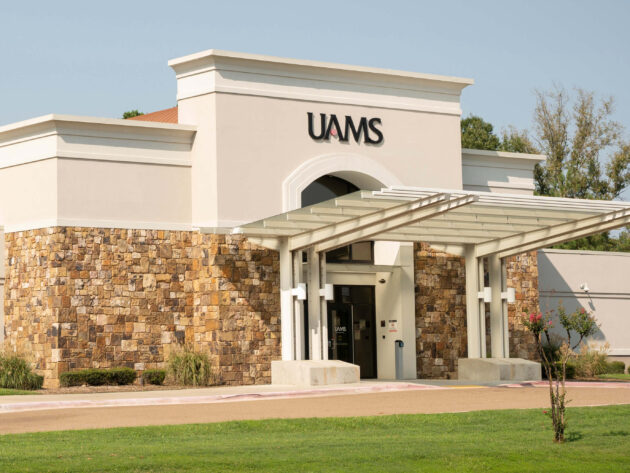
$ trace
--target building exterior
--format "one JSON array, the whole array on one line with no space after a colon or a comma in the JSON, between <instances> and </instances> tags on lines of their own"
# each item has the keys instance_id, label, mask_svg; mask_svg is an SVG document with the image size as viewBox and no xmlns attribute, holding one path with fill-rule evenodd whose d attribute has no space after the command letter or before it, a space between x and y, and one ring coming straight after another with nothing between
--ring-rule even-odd
<instances>
[{"instance_id":1,"label":"building exterior","mask_svg":"<svg viewBox=\"0 0 630 473\"><path fill-rule=\"evenodd\" d=\"M272 361L338 359L359 365L363 377L391 379L396 376L395 347L401 339L404 378L457 378L460 358L535 358L532 341L518 320L522 310L539 310L537 248L575 236L579 226L565 227L584 218L588 232L626 224L625 205L533 198L533 168L544 156L460 149L460 92L474 81L467 79L210 50L170 61L177 78L177 107L128 120L51 115L0 127L0 221L4 234L4 336L4 348L28 355L51 386L63 370L128 365L139 371L164 366L170 352L185 343L209 352L224 384L270 383ZM494 301L486 304L482 295L486 286ZM404 213L397 213L408 199L412 201ZM320 246L339 236L338 245ZM429 217L426 227L411 227ZM469 204L470 214L456 209Z\"/></svg>"}]
</instances>

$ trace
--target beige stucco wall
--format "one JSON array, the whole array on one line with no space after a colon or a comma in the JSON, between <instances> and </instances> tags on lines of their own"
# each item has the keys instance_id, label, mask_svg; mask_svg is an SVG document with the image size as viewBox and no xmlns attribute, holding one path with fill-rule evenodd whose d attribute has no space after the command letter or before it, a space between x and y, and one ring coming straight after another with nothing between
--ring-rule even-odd
<instances>
[{"instance_id":1,"label":"beige stucco wall","mask_svg":"<svg viewBox=\"0 0 630 473\"><path fill-rule=\"evenodd\" d=\"M178 125L158 124L154 125L115 119L88 119L81 117L50 115L0 128L0 223L7 232L58 226L81 226L119 228L172 229L191 229L191 168L190 151L195 128Z\"/></svg>"},{"instance_id":2,"label":"beige stucco wall","mask_svg":"<svg viewBox=\"0 0 630 473\"><path fill-rule=\"evenodd\" d=\"M48 226L50 222L56 218L57 212L57 193L58 189L57 176L57 159L54 158L0 169L0 225L4 225L6 231L11 231L13 225L17 225L28 222L34 225Z\"/></svg>"},{"instance_id":3,"label":"beige stucco wall","mask_svg":"<svg viewBox=\"0 0 630 473\"><path fill-rule=\"evenodd\" d=\"M463 188L467 190L517 194L532 195L535 189L533 173L536 164L544 161L545 155L540 155L482 150L462 149L462 172Z\"/></svg>"},{"instance_id":4,"label":"beige stucco wall","mask_svg":"<svg viewBox=\"0 0 630 473\"><path fill-rule=\"evenodd\" d=\"M364 189L396 184L462 189L460 131L459 126L461 90L473 80L432 75L211 50L172 60L168 63L176 71L180 123L196 126L197 132L191 155L193 166L192 177L193 227L232 227L298 207L300 190L323 174L334 174L349 180ZM362 118L381 118L384 141L378 145L350 142L342 143L336 137L326 141L315 141L309 136L307 115L310 111L318 119L320 113L335 114L342 122L347 114L357 123Z\"/></svg>"},{"instance_id":5,"label":"beige stucco wall","mask_svg":"<svg viewBox=\"0 0 630 473\"><path fill-rule=\"evenodd\" d=\"M92 226L148 228L185 228L190 225L191 215L190 167L117 162L65 159L59 159L57 172L59 185L58 202L58 218L67 225L75 224L85 226L87 222L92 222Z\"/></svg>"},{"instance_id":6,"label":"beige stucco wall","mask_svg":"<svg viewBox=\"0 0 630 473\"><path fill-rule=\"evenodd\" d=\"M555 250L549 249L538 251L540 303L540 307L542 311L556 309L560 301L569 311L581 307L593 312L600 326L599 330L590 341L599 344L610 343L610 356L630 356L630 253L625 253ZM579 286L586 283L590 291L586 292Z\"/></svg>"},{"instance_id":7,"label":"beige stucco wall","mask_svg":"<svg viewBox=\"0 0 630 473\"><path fill-rule=\"evenodd\" d=\"M371 161L387 169L402 184L430 187L462 188L461 174L453 171L461 168L458 116L426 113L403 110L379 109L348 105L326 104L239 95L217 94L217 184L219 221L252 221L283 212L283 182L298 167L311 160L330 155L338 155L340 160L346 155L354 155L367 162ZM333 114L339 117L381 117L384 142L380 145L350 142L343 143L333 137L328 141L314 141L308 134L307 112ZM389 186L395 182L384 182Z\"/></svg>"}]
</instances>

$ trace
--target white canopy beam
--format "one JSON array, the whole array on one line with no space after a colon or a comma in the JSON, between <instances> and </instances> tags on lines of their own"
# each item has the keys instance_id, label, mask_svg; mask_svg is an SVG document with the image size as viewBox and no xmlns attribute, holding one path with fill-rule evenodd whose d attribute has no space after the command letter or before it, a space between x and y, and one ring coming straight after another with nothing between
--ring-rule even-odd
<instances>
[{"instance_id":1,"label":"white canopy beam","mask_svg":"<svg viewBox=\"0 0 630 473\"><path fill-rule=\"evenodd\" d=\"M434 196L426 197L409 202L407 202L385 209L370 213L335 224L328 225L321 227L317 230L296 235L289 240L289 245L292 250L297 250L312 246L339 235L365 228L378 223L409 214L419 209L444 201L448 198L447 194L442 193Z\"/></svg>"},{"instance_id":2,"label":"white canopy beam","mask_svg":"<svg viewBox=\"0 0 630 473\"><path fill-rule=\"evenodd\" d=\"M477 245L476 250L477 257L481 257L496 253L503 253L509 250L514 250L542 242L547 246L555 243L547 243L555 241L560 242L578 238L577 234L596 234L625 225L630 219L630 209L615 211L562 224L551 226L538 230L523 233L503 238L496 239ZM517 250L517 253L523 252Z\"/></svg>"},{"instance_id":3,"label":"white canopy beam","mask_svg":"<svg viewBox=\"0 0 630 473\"><path fill-rule=\"evenodd\" d=\"M616 229L630 224L630 215L623 218L608 222L607 223L589 227L572 232L568 234L564 234L536 241L529 244L518 246L499 253L499 257L503 258L522 253L552 246L558 244Z\"/></svg>"},{"instance_id":4,"label":"white canopy beam","mask_svg":"<svg viewBox=\"0 0 630 473\"><path fill-rule=\"evenodd\" d=\"M391 232L402 227L407 227L422 220L428 219L436 215L447 212L452 209L473 203L478 199L474 196L465 196L447 200L440 203L434 202L420 206L421 207L408 211L400 212L388 218L375 221L367 225L358 225L352 230L340 235L336 233L331 237L323 240L315 245L317 251L329 251L335 248L368 239L381 233Z\"/></svg>"}]
</instances>

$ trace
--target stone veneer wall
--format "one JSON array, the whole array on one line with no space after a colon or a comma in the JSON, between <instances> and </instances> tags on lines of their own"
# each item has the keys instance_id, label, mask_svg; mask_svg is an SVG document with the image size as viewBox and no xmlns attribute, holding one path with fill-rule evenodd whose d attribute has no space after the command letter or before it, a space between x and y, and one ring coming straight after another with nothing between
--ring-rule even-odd
<instances>
[{"instance_id":1,"label":"stone veneer wall","mask_svg":"<svg viewBox=\"0 0 630 473\"><path fill-rule=\"evenodd\" d=\"M508 258L506 263L507 275L507 286L516 288L516 304L508 304L508 318L510 357L538 360L534 337L527 330L522 323L522 313L539 312L538 274L537 251L533 251Z\"/></svg>"},{"instance_id":2,"label":"stone veneer wall","mask_svg":"<svg viewBox=\"0 0 630 473\"><path fill-rule=\"evenodd\" d=\"M467 350L465 283L465 264L463 258L434 250L424 243L414 244L415 261L417 374L419 378L436 378L457 379L457 359L466 356Z\"/></svg>"},{"instance_id":3,"label":"stone veneer wall","mask_svg":"<svg viewBox=\"0 0 630 473\"><path fill-rule=\"evenodd\" d=\"M56 227L5 234L6 256L5 317L6 347L31 358L39 372L45 375L47 385L54 385L59 373L67 370L94 367L130 366L139 371L164 366L170 351L185 343L208 352L223 382L229 384L249 384L270 382L270 360L280 358L279 286L279 257L277 252L255 247L242 237L218 235L203 235L198 232Z\"/></svg>"},{"instance_id":4,"label":"stone veneer wall","mask_svg":"<svg viewBox=\"0 0 630 473\"><path fill-rule=\"evenodd\" d=\"M417 377L422 378L434 378L457 379L457 359L467 356L466 305L465 296L465 258L433 250L428 245L421 243L414 246L415 262ZM510 356L535 360L536 355L533 337L527 332L520 321L521 312L528 310L538 310L538 298L537 283L538 279L536 251L508 258L507 265L507 279L508 287L516 287L516 303L508 305L508 318L510 342Z\"/></svg>"}]
</instances>

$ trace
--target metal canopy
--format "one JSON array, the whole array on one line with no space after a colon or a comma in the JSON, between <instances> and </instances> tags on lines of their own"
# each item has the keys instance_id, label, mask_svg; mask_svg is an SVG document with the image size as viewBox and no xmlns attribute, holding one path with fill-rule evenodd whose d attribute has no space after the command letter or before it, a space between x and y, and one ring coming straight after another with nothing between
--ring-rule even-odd
<instances>
[{"instance_id":1,"label":"metal canopy","mask_svg":"<svg viewBox=\"0 0 630 473\"><path fill-rule=\"evenodd\" d=\"M313 248L318 252L326 251L358 241L375 240L418 242L440 245L474 245L476 258L495 254L501 258L621 227L630 224L630 203L623 202L560 198L454 190L448 190L398 186L393 186L376 191L361 191L237 227L232 232L256 238L266 247L281 238L286 240L291 251Z\"/></svg>"}]
</instances>

